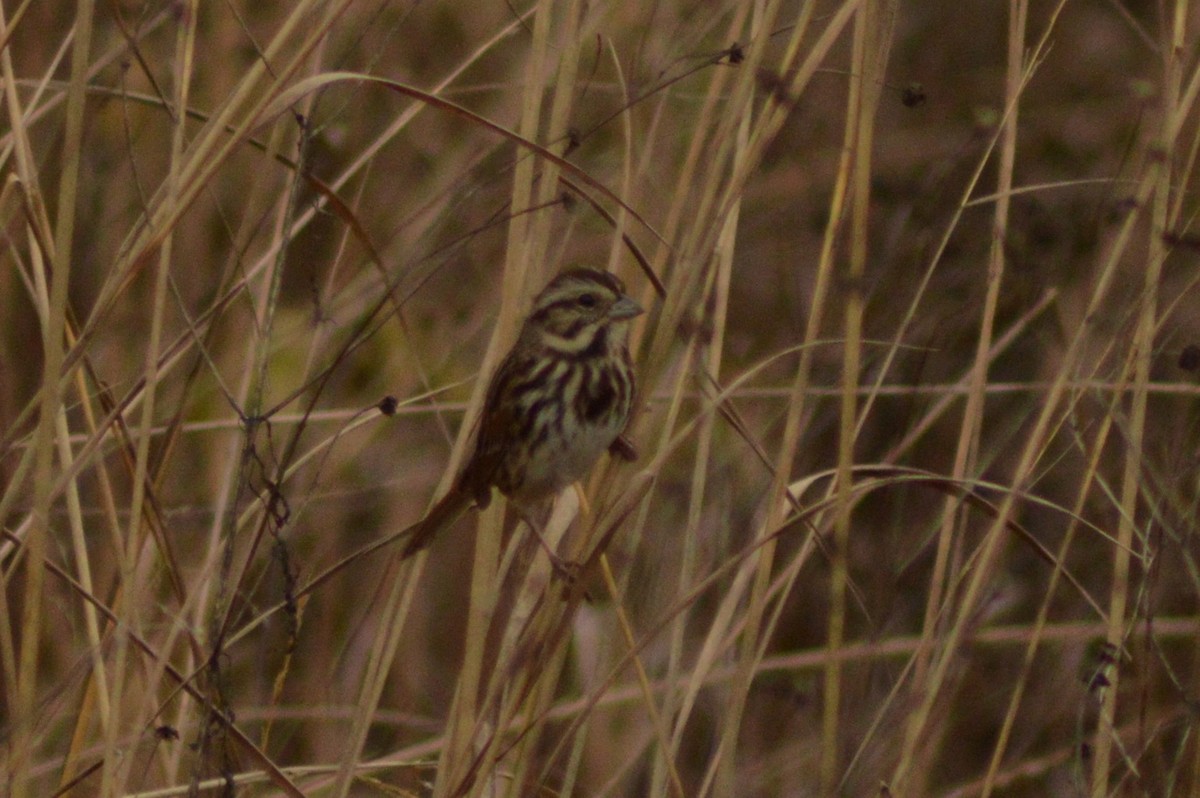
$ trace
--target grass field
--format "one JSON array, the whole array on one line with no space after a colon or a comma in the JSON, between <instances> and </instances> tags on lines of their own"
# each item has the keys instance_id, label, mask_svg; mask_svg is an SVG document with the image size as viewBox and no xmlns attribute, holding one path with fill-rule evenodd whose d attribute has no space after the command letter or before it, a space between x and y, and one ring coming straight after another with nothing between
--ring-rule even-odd
<instances>
[{"instance_id":1,"label":"grass field","mask_svg":"<svg viewBox=\"0 0 1200 798\"><path fill-rule=\"evenodd\" d=\"M1183 0L656 2L127 2L4 2L1 17L0 262L0 793L12 796L947 796L1200 796L1200 561L1196 516L1200 492L1200 235L1193 183L1200 146L1200 9ZM638 462L601 461L586 482L560 496L548 532L581 570L573 585L555 578L531 535L494 502L405 563L395 542L449 486L468 448L487 377L511 342L533 295L555 272L580 263L617 272L643 307L632 341L642 399L632 431Z\"/></svg>"}]
</instances>

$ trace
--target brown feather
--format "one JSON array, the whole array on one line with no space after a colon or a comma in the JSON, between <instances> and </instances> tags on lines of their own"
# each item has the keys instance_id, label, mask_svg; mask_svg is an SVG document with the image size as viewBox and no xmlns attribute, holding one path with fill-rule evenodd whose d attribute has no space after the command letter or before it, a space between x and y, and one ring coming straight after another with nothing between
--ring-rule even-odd
<instances>
[{"instance_id":1,"label":"brown feather","mask_svg":"<svg viewBox=\"0 0 1200 798\"><path fill-rule=\"evenodd\" d=\"M411 528L411 536L402 553L401 559L406 559L416 554L428 546L436 535L452 525L467 509L471 503L471 497L457 486L439 500L423 519Z\"/></svg>"},{"instance_id":2,"label":"brown feather","mask_svg":"<svg viewBox=\"0 0 1200 798\"><path fill-rule=\"evenodd\" d=\"M615 276L591 269L576 269L558 275L537 297L513 347L492 376L485 398L473 452L451 491L415 527L402 556L411 556L427 546L435 535L452 524L473 503L481 509L489 504L493 486L514 502L522 515L582 476L605 450L629 462L638 456L632 443L625 437L636 393L626 340L629 320L642 312Z\"/></svg>"}]
</instances>

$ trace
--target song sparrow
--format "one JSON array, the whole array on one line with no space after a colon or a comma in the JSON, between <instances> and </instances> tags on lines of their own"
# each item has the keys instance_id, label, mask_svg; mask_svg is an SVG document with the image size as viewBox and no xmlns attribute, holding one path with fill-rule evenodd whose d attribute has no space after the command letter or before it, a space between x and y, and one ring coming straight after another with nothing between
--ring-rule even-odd
<instances>
[{"instance_id":1,"label":"song sparrow","mask_svg":"<svg viewBox=\"0 0 1200 798\"><path fill-rule=\"evenodd\" d=\"M488 388L473 454L452 488L414 528L402 557L409 557L427 546L438 532L451 525L472 502L481 509L489 505L493 485L503 493L540 538L540 529L531 514L535 507L585 475L605 450L628 461L636 460L636 451L623 434L634 403L635 385L627 344L629 321L644 311L626 292L621 281L609 273L580 267L555 276L537 297L513 347L494 374ZM545 546L557 569L561 561Z\"/></svg>"}]
</instances>

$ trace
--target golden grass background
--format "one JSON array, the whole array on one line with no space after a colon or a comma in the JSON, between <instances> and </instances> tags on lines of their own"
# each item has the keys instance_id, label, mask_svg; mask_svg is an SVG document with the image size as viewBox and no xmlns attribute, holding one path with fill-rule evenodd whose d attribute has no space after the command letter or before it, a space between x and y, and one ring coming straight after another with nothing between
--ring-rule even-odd
<instances>
[{"instance_id":1,"label":"golden grass background","mask_svg":"<svg viewBox=\"0 0 1200 798\"><path fill-rule=\"evenodd\" d=\"M0 28L4 247L0 281L0 518L0 790L14 796L327 795L645 796L1194 795L1199 791L1196 512L1196 172L1199 11L1187 2L534 2L79 3L5 3ZM554 530L583 572L573 587L554 581L527 533L505 534L501 507L463 521L419 560L397 565L390 539L416 520L456 473L488 373L510 342L531 295L558 269L581 263L615 270L648 309L633 338L644 403L632 432L642 456L633 466L602 461L581 491L563 496Z\"/></svg>"}]
</instances>

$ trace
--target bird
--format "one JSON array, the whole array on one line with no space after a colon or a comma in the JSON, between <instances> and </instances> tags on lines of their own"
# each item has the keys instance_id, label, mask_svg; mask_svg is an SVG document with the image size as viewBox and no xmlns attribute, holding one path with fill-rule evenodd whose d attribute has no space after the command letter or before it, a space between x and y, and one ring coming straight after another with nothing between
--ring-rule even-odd
<instances>
[{"instance_id":1,"label":"bird","mask_svg":"<svg viewBox=\"0 0 1200 798\"><path fill-rule=\"evenodd\" d=\"M412 529L400 559L407 559L427 547L438 534L453 524L472 505L481 510L490 504L493 487L501 492L535 533L557 572L564 572L564 565L543 538L534 512L568 486L585 476L605 451L625 461L636 461L637 450L626 435L635 403L636 385L627 342L631 320L645 312L614 274L582 266L559 273L538 294L514 344L490 379L471 456L450 489Z\"/></svg>"}]
</instances>

